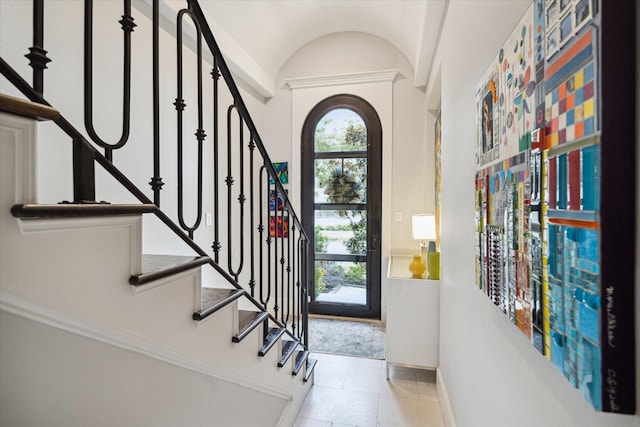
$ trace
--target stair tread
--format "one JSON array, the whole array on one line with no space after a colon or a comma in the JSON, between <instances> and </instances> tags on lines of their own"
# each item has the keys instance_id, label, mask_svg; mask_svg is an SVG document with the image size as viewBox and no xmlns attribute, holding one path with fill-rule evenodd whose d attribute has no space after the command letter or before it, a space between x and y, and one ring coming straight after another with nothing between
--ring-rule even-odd
<instances>
[{"instance_id":1,"label":"stair tread","mask_svg":"<svg viewBox=\"0 0 640 427\"><path fill-rule=\"evenodd\" d=\"M4 94L0 93L0 111L4 111L9 113L40 120L56 120L60 115L59 111L52 107L42 104Z\"/></svg>"},{"instance_id":2,"label":"stair tread","mask_svg":"<svg viewBox=\"0 0 640 427\"><path fill-rule=\"evenodd\" d=\"M209 262L211 259L205 256L187 256L165 255L158 255L144 254L142 258L142 273L132 275L128 281L133 285L139 285L195 268Z\"/></svg>"},{"instance_id":3,"label":"stair tread","mask_svg":"<svg viewBox=\"0 0 640 427\"><path fill-rule=\"evenodd\" d=\"M257 354L262 357L266 355L268 351L272 348L278 340L285 332L285 328L279 327L273 327L269 329L268 333L263 342L263 346Z\"/></svg>"},{"instance_id":4,"label":"stair tread","mask_svg":"<svg viewBox=\"0 0 640 427\"><path fill-rule=\"evenodd\" d=\"M142 261L142 274L147 274L187 263L191 261L203 259L207 262L209 257L195 256L167 255L143 254Z\"/></svg>"},{"instance_id":5,"label":"stair tread","mask_svg":"<svg viewBox=\"0 0 640 427\"><path fill-rule=\"evenodd\" d=\"M298 350L295 356L295 362L293 372L292 370L292 375L297 375L301 369L307 359L310 353L306 350Z\"/></svg>"},{"instance_id":6,"label":"stair tread","mask_svg":"<svg viewBox=\"0 0 640 427\"><path fill-rule=\"evenodd\" d=\"M283 367L291 356L299 344L299 340L288 340L284 339L282 345L282 357L278 363L278 367Z\"/></svg>"},{"instance_id":7,"label":"stair tread","mask_svg":"<svg viewBox=\"0 0 640 427\"><path fill-rule=\"evenodd\" d=\"M240 297L246 292L239 289L213 288L209 288L203 287L201 291L201 302L202 310L199 311L193 314L193 320L202 320L211 315Z\"/></svg>"},{"instance_id":8,"label":"stair tread","mask_svg":"<svg viewBox=\"0 0 640 427\"><path fill-rule=\"evenodd\" d=\"M239 333L232 338L232 341L238 343L245 337L254 329L264 320L268 317L268 313L264 311L238 310L239 329Z\"/></svg>"},{"instance_id":9,"label":"stair tread","mask_svg":"<svg viewBox=\"0 0 640 427\"><path fill-rule=\"evenodd\" d=\"M306 363L305 371L305 375L303 379L304 382L307 382L311 376L315 367L317 363L317 359L307 358Z\"/></svg>"},{"instance_id":10,"label":"stair tread","mask_svg":"<svg viewBox=\"0 0 640 427\"><path fill-rule=\"evenodd\" d=\"M41 218L64 217L91 217L104 216L127 215L134 215L153 212L158 208L152 204L119 204L97 203L63 203L61 204L19 204L15 205L11 208L11 212L14 217L23 218Z\"/></svg>"}]
</instances>

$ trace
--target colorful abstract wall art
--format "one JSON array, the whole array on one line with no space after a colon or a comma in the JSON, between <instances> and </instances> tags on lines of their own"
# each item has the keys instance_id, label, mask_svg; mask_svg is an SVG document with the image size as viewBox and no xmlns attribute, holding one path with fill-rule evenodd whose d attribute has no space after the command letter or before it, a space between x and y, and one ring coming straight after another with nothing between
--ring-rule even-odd
<instances>
[{"instance_id":1,"label":"colorful abstract wall art","mask_svg":"<svg viewBox=\"0 0 640 427\"><path fill-rule=\"evenodd\" d=\"M490 66L483 78L476 94L477 102L478 131L477 164L481 165L517 154L525 146L530 133L535 127L536 65L535 61L536 45L536 36L534 32L533 8L531 6Z\"/></svg>"},{"instance_id":2,"label":"colorful abstract wall art","mask_svg":"<svg viewBox=\"0 0 640 427\"><path fill-rule=\"evenodd\" d=\"M289 221L288 216L284 216L280 215L276 216L273 215L269 217L269 237L281 237L288 238L289 226Z\"/></svg>"},{"instance_id":3,"label":"colorful abstract wall art","mask_svg":"<svg viewBox=\"0 0 640 427\"><path fill-rule=\"evenodd\" d=\"M634 275L618 283L604 272L616 263L612 255L606 259L602 248L609 229L604 227L602 197L604 189L602 178L603 154L609 147L602 125L600 66L601 8L596 0L535 0L488 68L476 90L477 133L476 148L476 281L478 287L532 343L533 347L551 362L597 411L635 413L635 366L633 356L635 335L633 322L620 323L619 319L633 319L634 299L617 296L633 294ZM633 193L622 198L633 206ZM634 229L633 221L627 227Z\"/></svg>"},{"instance_id":4,"label":"colorful abstract wall art","mask_svg":"<svg viewBox=\"0 0 640 427\"><path fill-rule=\"evenodd\" d=\"M273 166L279 179L282 184L287 184L289 183L288 174L288 162L275 162L274 161ZM274 180L270 177L270 184L274 184Z\"/></svg>"},{"instance_id":5,"label":"colorful abstract wall art","mask_svg":"<svg viewBox=\"0 0 640 427\"><path fill-rule=\"evenodd\" d=\"M276 211L276 210L280 211L285 209L285 205L284 196L276 190L269 190L269 210L272 211ZM286 194L288 195L288 190L285 189Z\"/></svg>"}]
</instances>

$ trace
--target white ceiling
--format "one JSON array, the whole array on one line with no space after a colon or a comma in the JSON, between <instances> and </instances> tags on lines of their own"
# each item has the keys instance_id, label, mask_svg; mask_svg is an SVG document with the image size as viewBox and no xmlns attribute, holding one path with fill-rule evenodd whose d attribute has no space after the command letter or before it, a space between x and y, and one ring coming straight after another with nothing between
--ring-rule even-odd
<instances>
[{"instance_id":1,"label":"white ceiling","mask_svg":"<svg viewBox=\"0 0 640 427\"><path fill-rule=\"evenodd\" d=\"M241 71L243 78L265 96L272 96L276 78L281 68L294 53L306 44L322 36L343 32L364 32L380 37L396 47L414 67L416 87L426 85L440 29L449 0L200 0L200 4L206 14L218 43L230 66L236 72Z\"/></svg>"}]
</instances>

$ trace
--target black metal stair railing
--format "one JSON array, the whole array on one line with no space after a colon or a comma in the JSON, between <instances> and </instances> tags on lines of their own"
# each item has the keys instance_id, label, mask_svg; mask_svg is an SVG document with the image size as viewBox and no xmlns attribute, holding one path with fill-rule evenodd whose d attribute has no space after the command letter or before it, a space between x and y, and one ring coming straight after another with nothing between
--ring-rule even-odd
<instances>
[{"instance_id":1,"label":"black metal stair railing","mask_svg":"<svg viewBox=\"0 0 640 427\"><path fill-rule=\"evenodd\" d=\"M244 297L260 309L269 313L264 330L265 337L269 330L268 323L284 328L291 337L307 347L307 286L309 273L306 266L309 240L282 184L198 2L194 0L187 0L187 6L176 14L177 81L175 103L177 133L175 137L177 172L175 177L162 177L160 171L161 144L171 144L173 135L160 135L160 122L169 119L161 116L160 85L165 85L160 64L160 13L159 0L152 0L152 76L152 129L147 131L153 139L153 175L149 184L153 193L153 201L114 164L112 152L136 141L129 141L132 104L131 94L132 76L131 45L135 24L131 9L131 0L123 0L124 11L119 24L123 32L122 119L122 135L116 143L108 143L98 136L93 121L95 107L93 92L93 0L84 0L84 121L89 140L62 115L55 122L71 139L73 146L74 203L95 203L96 197L94 162L98 163L142 203L156 205L155 215L200 256L212 256L211 266L236 288L246 290ZM33 86L26 82L4 59L0 57L0 72L31 101L50 106L44 97L44 70L50 60L44 47L44 0L33 0L33 45L26 56L33 69ZM184 98L185 84L196 93L195 121L198 125L194 133L197 152L195 164L187 163L193 158L182 155L185 148L185 117L190 111ZM186 16L195 33L196 80L184 78L183 67L184 23ZM213 214L211 255L195 243L194 239L201 230L205 194L212 196ZM176 219L170 218L160 206L160 195L166 180L174 182L177 188ZM205 115L204 92L207 85L211 87L211 117ZM205 82L203 73L205 57L211 58L211 81ZM212 159L204 156L207 133L211 134ZM196 170L196 185L186 185L185 173ZM186 213L185 198L196 199L195 208ZM222 109L223 91L232 99L228 106ZM226 135L226 144L220 144L221 135ZM227 118L220 120L219 115L222 110ZM194 218L189 224L186 219L187 215ZM204 175L213 177L205 182ZM218 84L221 77L225 85ZM97 148L104 149L104 156Z\"/></svg>"}]
</instances>

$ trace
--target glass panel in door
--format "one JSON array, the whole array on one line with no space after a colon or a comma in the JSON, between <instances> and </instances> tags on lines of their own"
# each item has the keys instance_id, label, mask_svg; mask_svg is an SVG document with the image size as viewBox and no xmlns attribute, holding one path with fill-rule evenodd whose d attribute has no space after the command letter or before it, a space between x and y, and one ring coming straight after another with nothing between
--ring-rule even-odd
<instances>
[{"instance_id":1,"label":"glass panel in door","mask_svg":"<svg viewBox=\"0 0 640 427\"><path fill-rule=\"evenodd\" d=\"M332 110L320 119L315 131L314 140L314 209L315 265L314 271L315 291L312 301L321 303L367 305L367 260L366 256L367 230L367 131L363 119L352 110L342 108Z\"/></svg>"}]
</instances>

